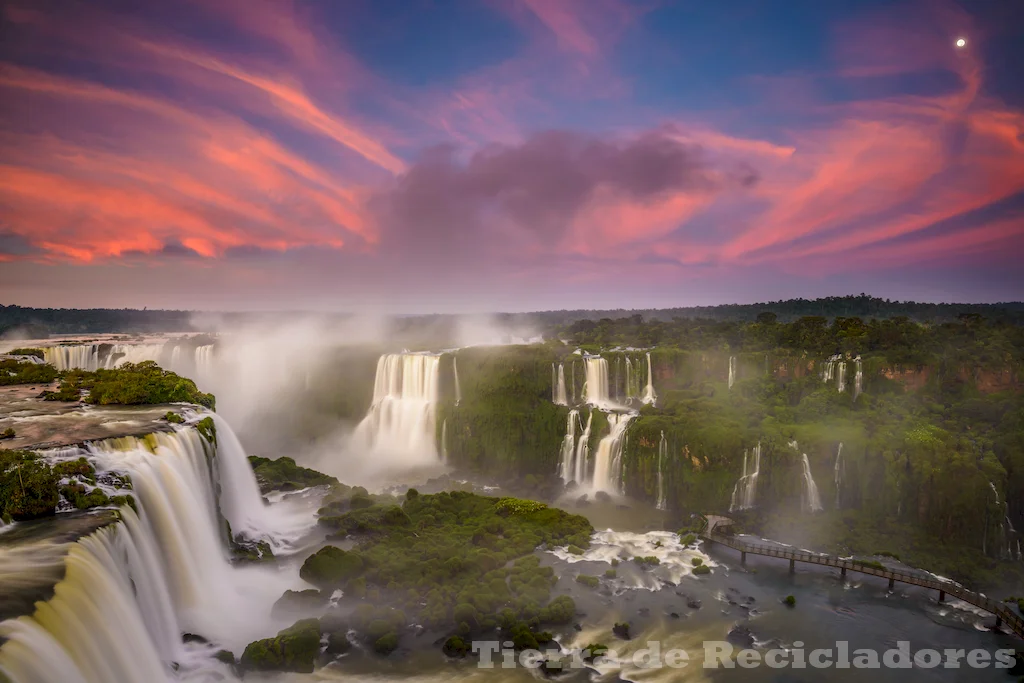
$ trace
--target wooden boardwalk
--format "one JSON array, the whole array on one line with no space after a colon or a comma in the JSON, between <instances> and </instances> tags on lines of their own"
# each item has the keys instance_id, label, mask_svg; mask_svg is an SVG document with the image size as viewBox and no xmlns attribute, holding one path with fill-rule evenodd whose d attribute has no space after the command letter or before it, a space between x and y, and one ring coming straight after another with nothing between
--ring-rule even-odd
<instances>
[{"instance_id":1,"label":"wooden boardwalk","mask_svg":"<svg viewBox=\"0 0 1024 683\"><path fill-rule=\"evenodd\" d=\"M749 542L720 532L720 530L732 525L732 521L725 517L707 516L708 525L700 535L707 545L720 544L741 552L741 562L745 563L747 553L790 560L790 572L795 571L795 563L800 562L838 568L843 577L850 571L888 579L890 591L897 581L938 591L938 601L942 602L949 595L991 613L996 617L995 629L1004 626L1017 636L1024 639L1024 619L1016 612L1011 604L1000 602L964 588L952 582L894 570L866 565L859 562L828 555L812 553L787 547Z\"/></svg>"}]
</instances>

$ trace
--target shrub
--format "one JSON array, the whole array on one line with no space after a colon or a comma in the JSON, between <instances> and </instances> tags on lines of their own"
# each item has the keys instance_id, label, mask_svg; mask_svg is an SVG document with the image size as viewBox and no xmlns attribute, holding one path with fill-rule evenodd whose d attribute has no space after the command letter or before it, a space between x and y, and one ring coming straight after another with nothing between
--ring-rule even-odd
<instances>
[{"instance_id":1,"label":"shrub","mask_svg":"<svg viewBox=\"0 0 1024 683\"><path fill-rule=\"evenodd\" d=\"M573 544L567 545L567 551L571 554L581 556L586 552L581 548Z\"/></svg>"},{"instance_id":2,"label":"shrub","mask_svg":"<svg viewBox=\"0 0 1024 683\"><path fill-rule=\"evenodd\" d=\"M464 657L470 652L471 646L458 636L450 636L445 642L442 648L445 655L451 657L456 657L460 658Z\"/></svg>"},{"instance_id":3,"label":"shrub","mask_svg":"<svg viewBox=\"0 0 1024 683\"><path fill-rule=\"evenodd\" d=\"M398 648L399 641L397 633L391 632L382 636L375 641L373 645L375 652L384 656L388 655Z\"/></svg>"},{"instance_id":4,"label":"shrub","mask_svg":"<svg viewBox=\"0 0 1024 683\"><path fill-rule=\"evenodd\" d=\"M584 585L591 588L596 588L600 584L598 577L594 576L579 574L576 578L576 582Z\"/></svg>"},{"instance_id":5,"label":"shrub","mask_svg":"<svg viewBox=\"0 0 1024 683\"><path fill-rule=\"evenodd\" d=\"M639 565L644 568L650 568L656 566L660 564L660 559L655 556L647 556L643 557L639 556L633 558L633 561Z\"/></svg>"},{"instance_id":6,"label":"shrub","mask_svg":"<svg viewBox=\"0 0 1024 683\"><path fill-rule=\"evenodd\" d=\"M50 365L20 361L13 359L2 359L0 363L0 385L35 384L48 384L56 379L58 374L55 368Z\"/></svg>"},{"instance_id":7,"label":"shrub","mask_svg":"<svg viewBox=\"0 0 1024 683\"><path fill-rule=\"evenodd\" d=\"M164 419L168 422L174 424L183 424L186 420L179 414L172 412L174 411L169 411L165 414Z\"/></svg>"},{"instance_id":8,"label":"shrub","mask_svg":"<svg viewBox=\"0 0 1024 683\"><path fill-rule=\"evenodd\" d=\"M687 533L681 536L680 541L681 545L687 546L691 545L697 540L697 536L693 533Z\"/></svg>"},{"instance_id":9,"label":"shrub","mask_svg":"<svg viewBox=\"0 0 1024 683\"><path fill-rule=\"evenodd\" d=\"M154 362L146 361L137 364L127 363L114 369L103 369L93 372L72 370L62 373L59 395L78 394L83 388L89 391L86 402L101 405L119 404L124 405L155 404L182 402L200 405L212 409L216 408L213 394L200 392L193 381L161 368ZM52 400L69 400L65 398L53 398Z\"/></svg>"},{"instance_id":10,"label":"shrub","mask_svg":"<svg viewBox=\"0 0 1024 683\"><path fill-rule=\"evenodd\" d=\"M693 558L692 558L691 562L694 567L702 566L703 562L702 558L697 557Z\"/></svg>"},{"instance_id":11,"label":"shrub","mask_svg":"<svg viewBox=\"0 0 1024 683\"><path fill-rule=\"evenodd\" d=\"M618 622L614 624L612 631L615 636L621 639L628 640L630 639L630 624L627 622Z\"/></svg>"},{"instance_id":12,"label":"shrub","mask_svg":"<svg viewBox=\"0 0 1024 683\"><path fill-rule=\"evenodd\" d=\"M0 454L0 518L7 520L23 521L54 515L59 498L58 485L59 478L47 464L39 460L36 454L30 451L2 450Z\"/></svg>"},{"instance_id":13,"label":"shrub","mask_svg":"<svg viewBox=\"0 0 1024 683\"><path fill-rule=\"evenodd\" d=\"M792 595L787 595L782 601L786 606L790 607L794 607L796 603L796 598Z\"/></svg>"},{"instance_id":14,"label":"shrub","mask_svg":"<svg viewBox=\"0 0 1024 683\"><path fill-rule=\"evenodd\" d=\"M606 578L613 579L617 577L617 573L616 569L610 568L605 571L604 575Z\"/></svg>"},{"instance_id":15,"label":"shrub","mask_svg":"<svg viewBox=\"0 0 1024 683\"><path fill-rule=\"evenodd\" d=\"M10 439L15 437L17 432L12 428L8 428L1 432L0 433L0 439Z\"/></svg>"},{"instance_id":16,"label":"shrub","mask_svg":"<svg viewBox=\"0 0 1024 683\"><path fill-rule=\"evenodd\" d=\"M707 575L711 573L711 568L707 565L701 565L693 567L692 574L699 576Z\"/></svg>"}]
</instances>

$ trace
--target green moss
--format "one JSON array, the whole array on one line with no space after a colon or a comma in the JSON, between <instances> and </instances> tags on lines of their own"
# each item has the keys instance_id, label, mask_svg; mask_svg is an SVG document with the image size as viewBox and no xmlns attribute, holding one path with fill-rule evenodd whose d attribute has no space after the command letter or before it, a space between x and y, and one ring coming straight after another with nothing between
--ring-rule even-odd
<instances>
[{"instance_id":1,"label":"green moss","mask_svg":"<svg viewBox=\"0 0 1024 683\"><path fill-rule=\"evenodd\" d=\"M709 566L701 564L703 565L693 567L692 574L698 576L707 575L711 573L711 569Z\"/></svg>"},{"instance_id":2,"label":"green moss","mask_svg":"<svg viewBox=\"0 0 1024 683\"><path fill-rule=\"evenodd\" d=\"M279 632L276 637L259 640L247 645L240 660L240 666L243 670L262 671L281 671L303 673L312 673L316 659L319 653L321 633L319 619L305 619L297 622L290 627Z\"/></svg>"},{"instance_id":3,"label":"green moss","mask_svg":"<svg viewBox=\"0 0 1024 683\"><path fill-rule=\"evenodd\" d=\"M375 652L384 656L388 655L398 648L399 643L399 639L397 634L393 632L389 632L374 641L373 646Z\"/></svg>"},{"instance_id":4,"label":"green moss","mask_svg":"<svg viewBox=\"0 0 1024 683\"><path fill-rule=\"evenodd\" d=\"M76 460L71 460L59 462L52 466L53 471L60 477L77 477L94 484L96 480L95 470L85 457L81 457Z\"/></svg>"},{"instance_id":5,"label":"green moss","mask_svg":"<svg viewBox=\"0 0 1024 683\"><path fill-rule=\"evenodd\" d=\"M161 368L151 360L135 364L127 363L113 369L102 369L94 372L71 370L61 373L61 384L58 393L46 396L47 400L70 400L70 396L79 394L81 390L88 390L87 402L100 405L118 404L123 405L157 404L181 402L191 403L214 409L215 401L213 394L200 392L193 381Z\"/></svg>"},{"instance_id":6,"label":"green moss","mask_svg":"<svg viewBox=\"0 0 1024 683\"><path fill-rule=\"evenodd\" d=\"M633 561L644 568L650 568L660 564L660 559L655 556L638 556L633 558Z\"/></svg>"},{"instance_id":7,"label":"green moss","mask_svg":"<svg viewBox=\"0 0 1024 683\"><path fill-rule=\"evenodd\" d=\"M106 506L111 504L111 500L100 488L95 488L87 492L84 485L77 483L71 483L71 484L60 487L60 494L77 509L90 509L96 507Z\"/></svg>"},{"instance_id":8,"label":"green moss","mask_svg":"<svg viewBox=\"0 0 1024 683\"><path fill-rule=\"evenodd\" d=\"M358 553L343 550L334 546L326 546L307 558L300 569L300 578L316 586L322 590L332 590L342 587L347 581L358 576L364 570L364 562Z\"/></svg>"},{"instance_id":9,"label":"green moss","mask_svg":"<svg viewBox=\"0 0 1024 683\"><path fill-rule=\"evenodd\" d=\"M617 570L615 569L607 569L604 574L605 578L613 579L617 577Z\"/></svg>"},{"instance_id":10,"label":"green moss","mask_svg":"<svg viewBox=\"0 0 1024 683\"><path fill-rule=\"evenodd\" d=\"M262 493L276 490L281 491L291 491L313 486L338 484L337 479L308 468L298 466L291 457L281 457L275 460L250 455L249 461L254 471Z\"/></svg>"},{"instance_id":11,"label":"green moss","mask_svg":"<svg viewBox=\"0 0 1024 683\"><path fill-rule=\"evenodd\" d=\"M571 544L567 546L567 552L574 555L581 556L586 552L583 549L575 545Z\"/></svg>"},{"instance_id":12,"label":"green moss","mask_svg":"<svg viewBox=\"0 0 1024 683\"><path fill-rule=\"evenodd\" d=\"M209 443L216 446L216 425L212 418L208 416L201 420L196 424L196 428L200 435Z\"/></svg>"},{"instance_id":13,"label":"green moss","mask_svg":"<svg viewBox=\"0 0 1024 683\"><path fill-rule=\"evenodd\" d=\"M174 411L169 411L165 414L164 419L168 422L174 424L183 424L186 420L179 414L172 412Z\"/></svg>"},{"instance_id":14,"label":"green moss","mask_svg":"<svg viewBox=\"0 0 1024 683\"><path fill-rule=\"evenodd\" d=\"M792 595L788 595L782 600L783 604L789 607L794 607L796 603L796 598Z\"/></svg>"},{"instance_id":15,"label":"green moss","mask_svg":"<svg viewBox=\"0 0 1024 683\"><path fill-rule=\"evenodd\" d=\"M694 567L697 567L703 565L703 561L702 558L696 557L692 558L691 562Z\"/></svg>"}]
</instances>

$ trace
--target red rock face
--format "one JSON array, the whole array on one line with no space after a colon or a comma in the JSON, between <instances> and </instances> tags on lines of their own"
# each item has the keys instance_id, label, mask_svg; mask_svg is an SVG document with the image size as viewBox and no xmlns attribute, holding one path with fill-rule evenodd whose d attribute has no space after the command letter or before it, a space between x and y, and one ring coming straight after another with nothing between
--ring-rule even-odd
<instances>
[{"instance_id":1,"label":"red rock face","mask_svg":"<svg viewBox=\"0 0 1024 683\"><path fill-rule=\"evenodd\" d=\"M931 374L931 368L926 366L918 369L886 368L881 372L884 376L903 385L904 389L908 391L913 390L918 390L924 387L928 380Z\"/></svg>"},{"instance_id":2,"label":"red rock face","mask_svg":"<svg viewBox=\"0 0 1024 683\"><path fill-rule=\"evenodd\" d=\"M974 369L964 367L959 370L958 377L963 380L973 382L981 393L993 393L1012 390L1021 390L1021 385L1017 377L1011 368L996 370Z\"/></svg>"}]
</instances>

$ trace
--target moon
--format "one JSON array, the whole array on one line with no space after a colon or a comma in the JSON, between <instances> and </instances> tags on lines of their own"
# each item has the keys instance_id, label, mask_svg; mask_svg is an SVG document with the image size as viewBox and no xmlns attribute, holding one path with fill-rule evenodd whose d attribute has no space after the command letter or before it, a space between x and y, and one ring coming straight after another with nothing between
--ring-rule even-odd
<instances>
[{"instance_id":1,"label":"moon","mask_svg":"<svg viewBox=\"0 0 1024 683\"><path fill-rule=\"evenodd\" d=\"M962 38L960 38L956 40L956 47L961 48L965 47L966 43L966 39Z\"/></svg>"}]
</instances>

